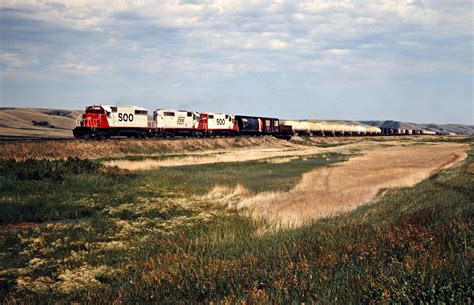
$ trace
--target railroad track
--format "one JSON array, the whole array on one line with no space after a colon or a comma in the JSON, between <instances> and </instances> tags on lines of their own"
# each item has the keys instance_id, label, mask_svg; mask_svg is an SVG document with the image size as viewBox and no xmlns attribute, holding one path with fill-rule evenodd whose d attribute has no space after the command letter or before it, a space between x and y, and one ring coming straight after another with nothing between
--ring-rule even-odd
<instances>
[{"instance_id":1,"label":"railroad track","mask_svg":"<svg viewBox=\"0 0 474 305\"><path fill-rule=\"evenodd\" d=\"M31 142L54 141L112 141L135 140L171 140L194 139L200 139L223 138L231 138L223 136L203 137L198 138L183 136L155 138L137 138L131 137L131 138L123 136L119 137L115 137L108 139L100 139L94 138L90 139L76 138L72 136L70 137L34 137L12 136L0 136L0 143L11 142ZM404 137L415 136L413 135L380 135L370 135L346 136L351 138L355 137L387 137L400 136ZM329 138L337 137L340 138L345 136L319 136L312 136L310 137ZM245 135L240 135L236 137L257 137L259 136Z\"/></svg>"},{"instance_id":2,"label":"railroad track","mask_svg":"<svg viewBox=\"0 0 474 305\"><path fill-rule=\"evenodd\" d=\"M223 138L227 138L222 136L216 137L203 137L199 138L179 136L174 137L170 138L137 138L131 137L133 138L123 137L115 137L108 139L99 139L95 138L87 139L71 137L39 137L7 136L0 136L0 143L9 142L32 142L55 141L113 141L136 140L146 140L150 141L155 140L171 140L194 139L200 139ZM255 137L251 136L244 135L238 137Z\"/></svg>"},{"instance_id":3,"label":"railroad track","mask_svg":"<svg viewBox=\"0 0 474 305\"><path fill-rule=\"evenodd\" d=\"M9 136L0 136L0 142L21 142L42 141L56 141L73 140L77 140L77 139L71 136L72 137L37 137Z\"/></svg>"}]
</instances>

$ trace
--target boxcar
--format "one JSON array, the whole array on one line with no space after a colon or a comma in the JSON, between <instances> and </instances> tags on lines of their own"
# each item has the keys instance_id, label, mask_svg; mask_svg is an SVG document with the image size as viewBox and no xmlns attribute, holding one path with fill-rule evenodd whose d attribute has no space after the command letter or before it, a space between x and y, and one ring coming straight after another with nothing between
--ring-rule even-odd
<instances>
[{"instance_id":1,"label":"boxcar","mask_svg":"<svg viewBox=\"0 0 474 305\"><path fill-rule=\"evenodd\" d=\"M256 135L277 135L279 132L279 118L258 117L237 115L235 117L239 130L239 134Z\"/></svg>"},{"instance_id":2,"label":"boxcar","mask_svg":"<svg viewBox=\"0 0 474 305\"><path fill-rule=\"evenodd\" d=\"M262 126L261 121L258 117L245 116L241 115L236 115L235 118L236 121L239 129L239 133L243 135L256 135L261 134L262 130Z\"/></svg>"}]
</instances>

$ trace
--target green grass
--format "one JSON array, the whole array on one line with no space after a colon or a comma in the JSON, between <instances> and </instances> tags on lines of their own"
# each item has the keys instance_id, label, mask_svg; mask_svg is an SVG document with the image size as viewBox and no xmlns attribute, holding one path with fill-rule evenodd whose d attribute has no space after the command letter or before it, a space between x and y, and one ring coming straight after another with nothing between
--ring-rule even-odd
<instances>
[{"instance_id":1,"label":"green grass","mask_svg":"<svg viewBox=\"0 0 474 305\"><path fill-rule=\"evenodd\" d=\"M146 173L144 180L150 183L155 183L156 187L163 189L171 190L174 192L184 192L190 194L202 194L206 193L216 185L233 187L239 184L252 191L257 192L277 190L287 191L298 182L301 178L302 173L309 171L318 166L325 166L336 162L340 162L346 160L347 156L336 154L327 154L322 157L321 155L308 156L304 158L298 158L285 163L275 164L259 161L255 161L232 163L220 163L199 165L162 168L152 172L146 171L141 173Z\"/></svg>"},{"instance_id":2,"label":"green grass","mask_svg":"<svg viewBox=\"0 0 474 305\"><path fill-rule=\"evenodd\" d=\"M31 196L40 200L62 203L67 202L67 206L86 205L94 207L91 214L74 217L58 217L56 221L34 225L21 230L5 228L0 236L0 292L6 300L23 303L80 302L109 303L115 300L121 303L207 303L212 302L343 303L471 303L473 294L472 269L474 196L472 164L474 157L472 151L463 166L447 170L411 188L390 191L377 202L336 218L322 220L302 228L262 234L267 224L250 219L238 211L204 200L200 196L217 184L232 186L239 183L254 191L285 190L299 181L302 173L315 167L342 160L340 155L333 155L328 159L315 156L306 160L300 159L284 164L251 162L168 168L115 177L104 175L71 175L60 183L41 181L36 185L23 180L1 190L1 207L7 202L15 207Z\"/></svg>"},{"instance_id":3,"label":"green grass","mask_svg":"<svg viewBox=\"0 0 474 305\"><path fill-rule=\"evenodd\" d=\"M146 302L153 296L157 299L172 302L179 300L187 300L191 302L206 302L214 300L254 300L277 302L369 303L392 302L408 303L413 302L471 303L473 290L471 271L474 267L471 258L473 234L474 204L473 173L466 166L444 172L412 188L391 191L376 204L360 208L352 213L332 219L320 221L311 226L261 237L251 237L255 229L253 224L232 218L190 231L182 246L171 254L155 255L143 266L144 270L136 275L136 281L142 280L140 287L129 294L130 299ZM224 238L216 242L214 235L231 231L235 236L229 242ZM174 290L175 285L182 288L178 291ZM474 161L471 153L469 162Z\"/></svg>"},{"instance_id":4,"label":"green grass","mask_svg":"<svg viewBox=\"0 0 474 305\"><path fill-rule=\"evenodd\" d=\"M40 222L63 219L74 219L91 216L96 211L108 203L108 199L117 191L117 186L131 180L127 172L117 168L105 167L94 161L75 159L65 160L33 160L19 161L9 160L0 162L0 224L23 222Z\"/></svg>"},{"instance_id":5,"label":"green grass","mask_svg":"<svg viewBox=\"0 0 474 305\"><path fill-rule=\"evenodd\" d=\"M116 161L121 160L136 161L153 160L157 160L161 161L166 160L181 159L189 156L190 155L196 157L206 157L213 156L221 154L224 154L224 152L214 152L216 153L200 154L196 155L196 154L164 154L142 155L143 154L136 155L132 155L134 154L118 157L106 157L95 160L101 162L110 161Z\"/></svg>"},{"instance_id":6,"label":"green grass","mask_svg":"<svg viewBox=\"0 0 474 305\"><path fill-rule=\"evenodd\" d=\"M437 138L428 139L424 138L420 138L419 141L434 142L444 142L459 143L463 143L470 144L474 143L474 136L455 136L457 137L449 136L441 136Z\"/></svg>"},{"instance_id":7,"label":"green grass","mask_svg":"<svg viewBox=\"0 0 474 305\"><path fill-rule=\"evenodd\" d=\"M316 144L315 145L315 146L323 148L335 147L340 146L346 145L349 143L327 143L321 142Z\"/></svg>"},{"instance_id":8,"label":"green grass","mask_svg":"<svg viewBox=\"0 0 474 305\"><path fill-rule=\"evenodd\" d=\"M133 174L113 168L105 167L94 161L73 159L48 161L49 160L4 161L0 163L0 223L37 222L65 219L74 219L90 216L95 212L99 212L105 207L134 202L137 198L150 197L202 195L210 191L215 185L232 186L240 184L255 192L270 190L288 190L300 180L301 174L316 167L342 161L347 157L336 154L329 154L325 157L311 156L305 159L299 159L283 164L270 164L263 162L221 163L210 165L188 166L164 168L153 171L144 171Z\"/></svg>"},{"instance_id":9,"label":"green grass","mask_svg":"<svg viewBox=\"0 0 474 305\"><path fill-rule=\"evenodd\" d=\"M99 163L88 160L84 160L77 158L69 158L65 160L41 160L29 159L21 161L17 161L13 159L7 160L0 160L0 175L3 179L26 180L45 180L43 179L58 181L62 181L68 176L82 174L93 174L98 173L101 167Z\"/></svg>"}]
</instances>

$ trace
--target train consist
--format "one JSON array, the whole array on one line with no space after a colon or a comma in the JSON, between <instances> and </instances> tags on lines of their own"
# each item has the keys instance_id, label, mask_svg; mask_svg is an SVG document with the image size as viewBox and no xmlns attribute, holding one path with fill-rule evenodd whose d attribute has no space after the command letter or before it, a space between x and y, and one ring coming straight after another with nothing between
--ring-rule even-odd
<instances>
[{"instance_id":1,"label":"train consist","mask_svg":"<svg viewBox=\"0 0 474 305\"><path fill-rule=\"evenodd\" d=\"M76 125L73 131L73 135L78 138L106 138L122 136L141 138L150 137L173 137L177 136L200 137L251 135L255 136L266 135L289 139L293 135L352 136L410 134L427 134L426 131L395 131L394 129L386 130L371 126L354 125L326 122L312 122L291 120L283 121L277 118L234 115L219 113L201 112L166 109L156 109L150 117L147 109L135 106L90 105L86 107L84 111L76 121Z\"/></svg>"},{"instance_id":2,"label":"train consist","mask_svg":"<svg viewBox=\"0 0 474 305\"><path fill-rule=\"evenodd\" d=\"M199 112L167 109L158 109L154 111L150 119L146 108L135 106L92 105L87 107L77 121L73 133L76 138L108 138L116 136L141 137L165 137L186 136L199 137L222 136L255 135L271 135L279 137L291 137L292 129L288 126L281 126L278 118L258 117L239 115L234 116L222 113Z\"/></svg>"}]
</instances>

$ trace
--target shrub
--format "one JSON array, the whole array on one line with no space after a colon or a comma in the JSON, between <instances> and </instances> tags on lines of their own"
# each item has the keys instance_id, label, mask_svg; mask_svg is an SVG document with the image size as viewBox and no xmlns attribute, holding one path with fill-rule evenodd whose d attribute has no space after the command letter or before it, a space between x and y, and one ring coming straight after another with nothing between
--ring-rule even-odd
<instances>
[{"instance_id":1,"label":"shrub","mask_svg":"<svg viewBox=\"0 0 474 305\"><path fill-rule=\"evenodd\" d=\"M97 173L102 166L101 164L87 159L73 158L70 157L65 160L44 160L29 159L21 161L17 161L13 159L7 160L0 160L0 177L11 178L19 180L38 180L49 179L57 181L62 181L66 176L82 174L88 174Z\"/></svg>"}]
</instances>

